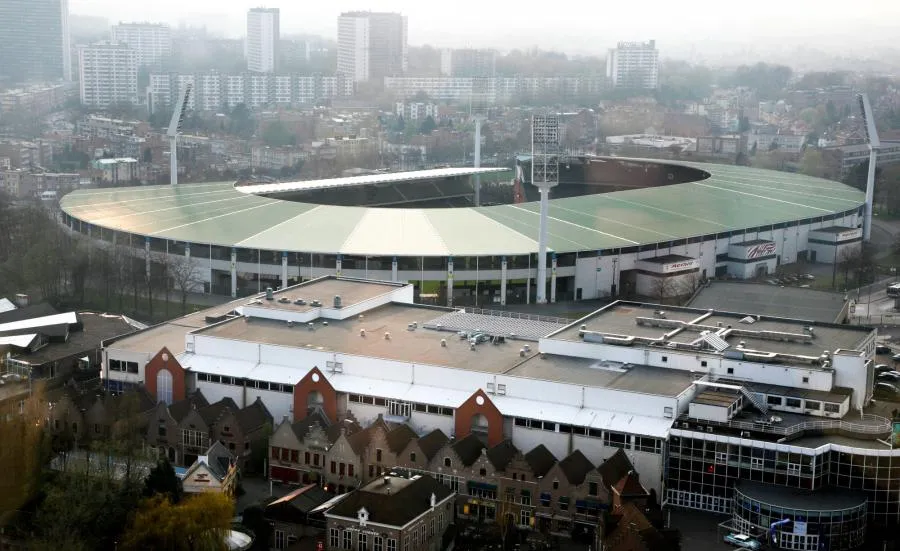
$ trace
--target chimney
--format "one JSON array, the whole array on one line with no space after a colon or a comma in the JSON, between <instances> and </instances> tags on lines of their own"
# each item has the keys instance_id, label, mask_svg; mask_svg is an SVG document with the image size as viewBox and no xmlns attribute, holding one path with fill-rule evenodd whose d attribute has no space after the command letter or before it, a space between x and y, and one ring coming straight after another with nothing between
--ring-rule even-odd
<instances>
[{"instance_id":1,"label":"chimney","mask_svg":"<svg viewBox=\"0 0 900 551\"><path fill-rule=\"evenodd\" d=\"M434 508L436 505L436 496L433 492L430 497L430 507Z\"/></svg>"},{"instance_id":2,"label":"chimney","mask_svg":"<svg viewBox=\"0 0 900 551\"><path fill-rule=\"evenodd\" d=\"M389 485L390 483L390 477L386 475L383 478L384 485Z\"/></svg>"}]
</instances>

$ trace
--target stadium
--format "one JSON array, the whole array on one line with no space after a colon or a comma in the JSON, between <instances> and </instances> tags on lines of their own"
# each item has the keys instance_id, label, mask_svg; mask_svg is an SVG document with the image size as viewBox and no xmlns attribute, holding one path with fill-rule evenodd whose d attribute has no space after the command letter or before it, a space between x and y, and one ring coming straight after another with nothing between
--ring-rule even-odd
<instances>
[{"instance_id":1,"label":"stadium","mask_svg":"<svg viewBox=\"0 0 900 551\"><path fill-rule=\"evenodd\" d=\"M483 307L535 301L540 207L536 189L524 180L531 159L521 158L516 171L493 168L448 168L311 181L251 184L229 182L78 190L61 199L62 221L72 230L96 239L145 251L148 263L164 254L190 258L200 275L196 290L239 297L331 274L414 284L417 302ZM612 157L576 156L559 164L559 183L549 196L547 296L551 302L621 296L663 297L688 293L707 277L754 278L773 272L780 265L802 261L834 263L862 241L865 194L838 182L789 173L725 165Z\"/></svg>"}]
</instances>

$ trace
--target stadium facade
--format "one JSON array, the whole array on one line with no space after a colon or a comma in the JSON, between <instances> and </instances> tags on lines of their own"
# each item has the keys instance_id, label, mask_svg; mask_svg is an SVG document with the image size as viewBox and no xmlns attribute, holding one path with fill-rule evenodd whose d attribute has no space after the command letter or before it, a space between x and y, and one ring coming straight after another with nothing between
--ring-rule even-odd
<instances>
[{"instance_id":1,"label":"stadium facade","mask_svg":"<svg viewBox=\"0 0 900 551\"><path fill-rule=\"evenodd\" d=\"M66 195L60 202L65 225L95 239L145 250L148 264L155 253L190 257L197 266L204 291L238 297L327 275L336 275L413 283L418 301L484 307L534 301L536 287L539 205L528 182L510 186L513 174L499 169L447 169L302 182L239 186L223 183L85 190ZM746 279L773 272L780 265L802 261L834 263L862 242L863 193L837 182L795 174L733 166L635 159L580 157L561 165L560 184L550 193L547 294L549 301L642 295L660 298L692 292L699 281L712 276ZM478 200L471 180L483 178Z\"/></svg>"}]
</instances>

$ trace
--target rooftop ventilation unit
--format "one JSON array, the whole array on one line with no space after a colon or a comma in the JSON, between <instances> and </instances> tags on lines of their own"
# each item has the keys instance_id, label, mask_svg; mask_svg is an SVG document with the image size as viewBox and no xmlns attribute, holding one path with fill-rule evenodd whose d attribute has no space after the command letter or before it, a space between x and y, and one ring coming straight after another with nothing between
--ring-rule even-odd
<instances>
[{"instance_id":1,"label":"rooftop ventilation unit","mask_svg":"<svg viewBox=\"0 0 900 551\"><path fill-rule=\"evenodd\" d=\"M740 320L741 323L749 324L753 324L754 322L758 320L752 316L748 315Z\"/></svg>"},{"instance_id":2,"label":"rooftop ventilation unit","mask_svg":"<svg viewBox=\"0 0 900 551\"><path fill-rule=\"evenodd\" d=\"M526 344L523 347L526 353L530 352L530 345Z\"/></svg>"},{"instance_id":3,"label":"rooftop ventilation unit","mask_svg":"<svg viewBox=\"0 0 900 551\"><path fill-rule=\"evenodd\" d=\"M414 323L408 323L407 326L407 330L410 331L415 331L416 328Z\"/></svg>"},{"instance_id":4,"label":"rooftop ventilation unit","mask_svg":"<svg viewBox=\"0 0 900 551\"><path fill-rule=\"evenodd\" d=\"M447 342L446 339L441 339L441 347L445 347L447 346Z\"/></svg>"},{"instance_id":5,"label":"rooftop ventilation unit","mask_svg":"<svg viewBox=\"0 0 900 551\"><path fill-rule=\"evenodd\" d=\"M294 321L292 320L287 320L287 325L289 328L294 327Z\"/></svg>"},{"instance_id":6,"label":"rooftop ventilation unit","mask_svg":"<svg viewBox=\"0 0 900 551\"><path fill-rule=\"evenodd\" d=\"M384 340L391 340L391 335L389 332L385 332L384 335Z\"/></svg>"},{"instance_id":7,"label":"rooftop ventilation unit","mask_svg":"<svg viewBox=\"0 0 900 551\"><path fill-rule=\"evenodd\" d=\"M521 348L519 352L519 356L521 357L525 357L526 355L526 350L523 348Z\"/></svg>"},{"instance_id":8,"label":"rooftop ventilation unit","mask_svg":"<svg viewBox=\"0 0 900 551\"><path fill-rule=\"evenodd\" d=\"M326 320L322 322L323 327L324 326L328 326L329 324L330 323Z\"/></svg>"},{"instance_id":9,"label":"rooftop ventilation unit","mask_svg":"<svg viewBox=\"0 0 900 551\"><path fill-rule=\"evenodd\" d=\"M342 300L340 295L335 295L333 301L333 308L338 309L342 308Z\"/></svg>"},{"instance_id":10,"label":"rooftop ventilation unit","mask_svg":"<svg viewBox=\"0 0 900 551\"><path fill-rule=\"evenodd\" d=\"M274 292L272 288L267 286L266 290L266 294L265 296L266 300L274 300Z\"/></svg>"},{"instance_id":11,"label":"rooftop ventilation unit","mask_svg":"<svg viewBox=\"0 0 900 551\"><path fill-rule=\"evenodd\" d=\"M314 307L319 307L321 306L321 302L318 300L313 300L309 303Z\"/></svg>"},{"instance_id":12,"label":"rooftop ventilation unit","mask_svg":"<svg viewBox=\"0 0 900 551\"><path fill-rule=\"evenodd\" d=\"M476 349L476 344L474 342L470 342L470 349L471 351L475 351Z\"/></svg>"},{"instance_id":13,"label":"rooftop ventilation unit","mask_svg":"<svg viewBox=\"0 0 900 551\"><path fill-rule=\"evenodd\" d=\"M361 321L364 319L364 314L359 314L358 316L358 320Z\"/></svg>"},{"instance_id":14,"label":"rooftop ventilation unit","mask_svg":"<svg viewBox=\"0 0 900 551\"><path fill-rule=\"evenodd\" d=\"M366 330L364 329L360 329L359 333L361 337L365 337L366 335Z\"/></svg>"},{"instance_id":15,"label":"rooftop ventilation unit","mask_svg":"<svg viewBox=\"0 0 900 551\"><path fill-rule=\"evenodd\" d=\"M661 310L658 310L654 311L654 317L655 317L659 319L666 319L666 312Z\"/></svg>"},{"instance_id":16,"label":"rooftop ventilation unit","mask_svg":"<svg viewBox=\"0 0 900 551\"><path fill-rule=\"evenodd\" d=\"M314 325L312 322L308 322L307 325L307 327L309 331L313 331L314 329Z\"/></svg>"}]
</instances>

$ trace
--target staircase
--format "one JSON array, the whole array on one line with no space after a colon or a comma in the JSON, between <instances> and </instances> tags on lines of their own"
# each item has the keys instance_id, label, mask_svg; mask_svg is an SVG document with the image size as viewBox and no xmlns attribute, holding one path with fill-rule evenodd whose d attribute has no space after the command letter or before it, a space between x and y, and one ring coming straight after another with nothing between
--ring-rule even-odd
<instances>
[{"instance_id":1,"label":"staircase","mask_svg":"<svg viewBox=\"0 0 900 551\"><path fill-rule=\"evenodd\" d=\"M740 391L744 397L750 401L760 412L764 414L768 414L768 407L765 401L749 390L745 387L741 385Z\"/></svg>"}]
</instances>

